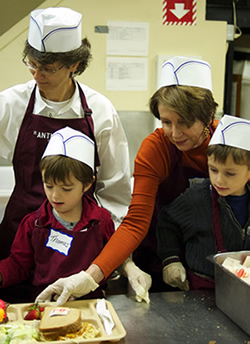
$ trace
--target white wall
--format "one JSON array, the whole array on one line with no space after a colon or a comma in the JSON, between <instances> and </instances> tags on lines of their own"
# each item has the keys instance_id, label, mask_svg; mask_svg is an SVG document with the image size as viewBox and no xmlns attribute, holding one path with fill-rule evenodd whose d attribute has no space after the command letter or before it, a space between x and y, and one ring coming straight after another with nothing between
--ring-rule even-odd
<instances>
[{"instance_id":1,"label":"white wall","mask_svg":"<svg viewBox=\"0 0 250 344\"><path fill-rule=\"evenodd\" d=\"M154 122L151 126L148 110L148 101L156 88L156 78L157 74L156 65L158 55L175 55L200 56L211 64L212 68L213 87L215 99L219 104L219 112L223 107L225 60L227 46L226 41L226 22L205 21L205 14L206 4L205 0L197 0L197 26L162 26L162 0L57 0L47 0L38 8L43 8L51 6L60 6L69 7L83 14L83 35L88 37L92 45L93 60L87 70L78 80L89 85L105 95L111 100L120 114L129 142L131 158L131 174L133 169L133 160L142 139L153 130ZM124 21L149 23L148 86L146 91L109 91L105 89L106 41L106 34L94 33L94 26L99 25L107 25L107 21ZM28 34L29 16L27 16L8 31L0 37L0 91L15 84L26 82L31 78L31 74L23 65L21 61L23 47ZM13 179L12 172L9 183L4 175L5 168L0 168L0 175L5 184L0 186L3 193L0 197L0 217L7 200L6 191L6 185L8 185L8 194L13 186ZM133 132L138 127L138 136ZM0 165L5 164L1 160Z\"/></svg>"},{"instance_id":2,"label":"white wall","mask_svg":"<svg viewBox=\"0 0 250 344\"><path fill-rule=\"evenodd\" d=\"M223 106L225 59L227 46L226 41L226 22L210 21L205 21L205 14L206 4L205 0L197 0L197 26L162 26L162 0L88 0L49 0L44 2L40 8L51 6L61 6L70 7L75 10L83 13L83 34L87 36L92 45L92 51L94 58L89 68L78 80L96 89L107 96L113 103L118 111L148 111L148 100L155 90L156 86L156 63L158 54L173 55L200 56L211 64L212 68L213 87L215 99L219 104L219 111ZM99 25L107 25L107 21L120 21L143 22L149 23L148 83L147 91L106 91L105 84L106 42L106 34L94 33L94 26ZM29 15L9 30L6 34L0 37L0 76L0 91L14 84L25 82L30 79L31 75L22 64L21 57L24 42L27 36L29 21Z\"/></svg>"}]
</instances>

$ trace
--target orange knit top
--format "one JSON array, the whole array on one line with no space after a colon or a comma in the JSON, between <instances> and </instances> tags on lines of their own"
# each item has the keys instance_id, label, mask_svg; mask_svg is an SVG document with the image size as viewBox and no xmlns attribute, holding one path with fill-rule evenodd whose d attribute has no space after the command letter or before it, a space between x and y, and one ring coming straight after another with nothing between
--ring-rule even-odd
<instances>
[{"instance_id":1,"label":"orange knit top","mask_svg":"<svg viewBox=\"0 0 250 344\"><path fill-rule=\"evenodd\" d=\"M145 138L140 147L135 160L134 177L134 186L131 203L127 214L123 221L106 245L98 257L92 263L98 265L106 277L111 273L136 249L147 234L151 221L154 209L156 195L159 185L168 177L170 169L169 139L165 136L162 128L156 130L151 134ZM181 158L181 164L186 167L191 167L202 172L207 172L207 161L206 150L210 139L210 135L200 146L182 153ZM218 121L214 122L217 126Z\"/></svg>"}]
</instances>

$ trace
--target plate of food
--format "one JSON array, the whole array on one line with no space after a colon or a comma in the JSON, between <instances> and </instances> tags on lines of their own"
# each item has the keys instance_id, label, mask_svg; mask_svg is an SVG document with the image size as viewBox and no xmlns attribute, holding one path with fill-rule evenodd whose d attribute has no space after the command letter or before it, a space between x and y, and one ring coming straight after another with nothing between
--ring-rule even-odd
<instances>
[{"instance_id":1,"label":"plate of food","mask_svg":"<svg viewBox=\"0 0 250 344\"><path fill-rule=\"evenodd\" d=\"M68 302L59 308L55 302L51 302L39 304L9 304L4 310L6 314L5 318L3 317L0 327L0 343L7 344L31 343L44 342L49 344L76 343L89 343L116 342L126 336L126 332L120 320L111 303L106 300L93 299L89 300L79 300ZM112 329L107 334L107 329L104 318L99 316L97 310L97 305L101 300L105 305L105 312L112 321Z\"/></svg>"}]
</instances>

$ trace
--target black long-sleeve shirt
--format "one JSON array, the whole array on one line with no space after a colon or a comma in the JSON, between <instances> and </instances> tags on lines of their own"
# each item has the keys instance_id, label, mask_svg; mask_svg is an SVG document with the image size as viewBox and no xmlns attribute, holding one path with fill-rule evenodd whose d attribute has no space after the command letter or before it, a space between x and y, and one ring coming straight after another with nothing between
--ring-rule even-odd
<instances>
[{"instance_id":1,"label":"black long-sleeve shirt","mask_svg":"<svg viewBox=\"0 0 250 344\"><path fill-rule=\"evenodd\" d=\"M165 265L174 260L180 261L194 272L211 277L214 277L214 266L206 257L217 252L213 229L212 193L210 186L210 180L206 179L203 183L194 186L188 189L169 205L164 207L159 215L157 229L157 234L158 254ZM218 198L220 218L224 247L228 251L236 251L250 249L250 214L249 207L250 193L248 189L248 219L243 229L236 219L232 210L224 197Z\"/></svg>"}]
</instances>

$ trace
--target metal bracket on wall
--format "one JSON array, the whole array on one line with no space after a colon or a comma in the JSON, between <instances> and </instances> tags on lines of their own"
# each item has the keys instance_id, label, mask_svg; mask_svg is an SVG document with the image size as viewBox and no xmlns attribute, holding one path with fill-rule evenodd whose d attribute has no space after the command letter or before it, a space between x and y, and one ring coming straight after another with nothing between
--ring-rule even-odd
<instances>
[{"instance_id":1,"label":"metal bracket on wall","mask_svg":"<svg viewBox=\"0 0 250 344\"><path fill-rule=\"evenodd\" d=\"M108 26L104 26L99 25L95 26L95 32L98 33L109 33L109 28Z\"/></svg>"}]
</instances>

